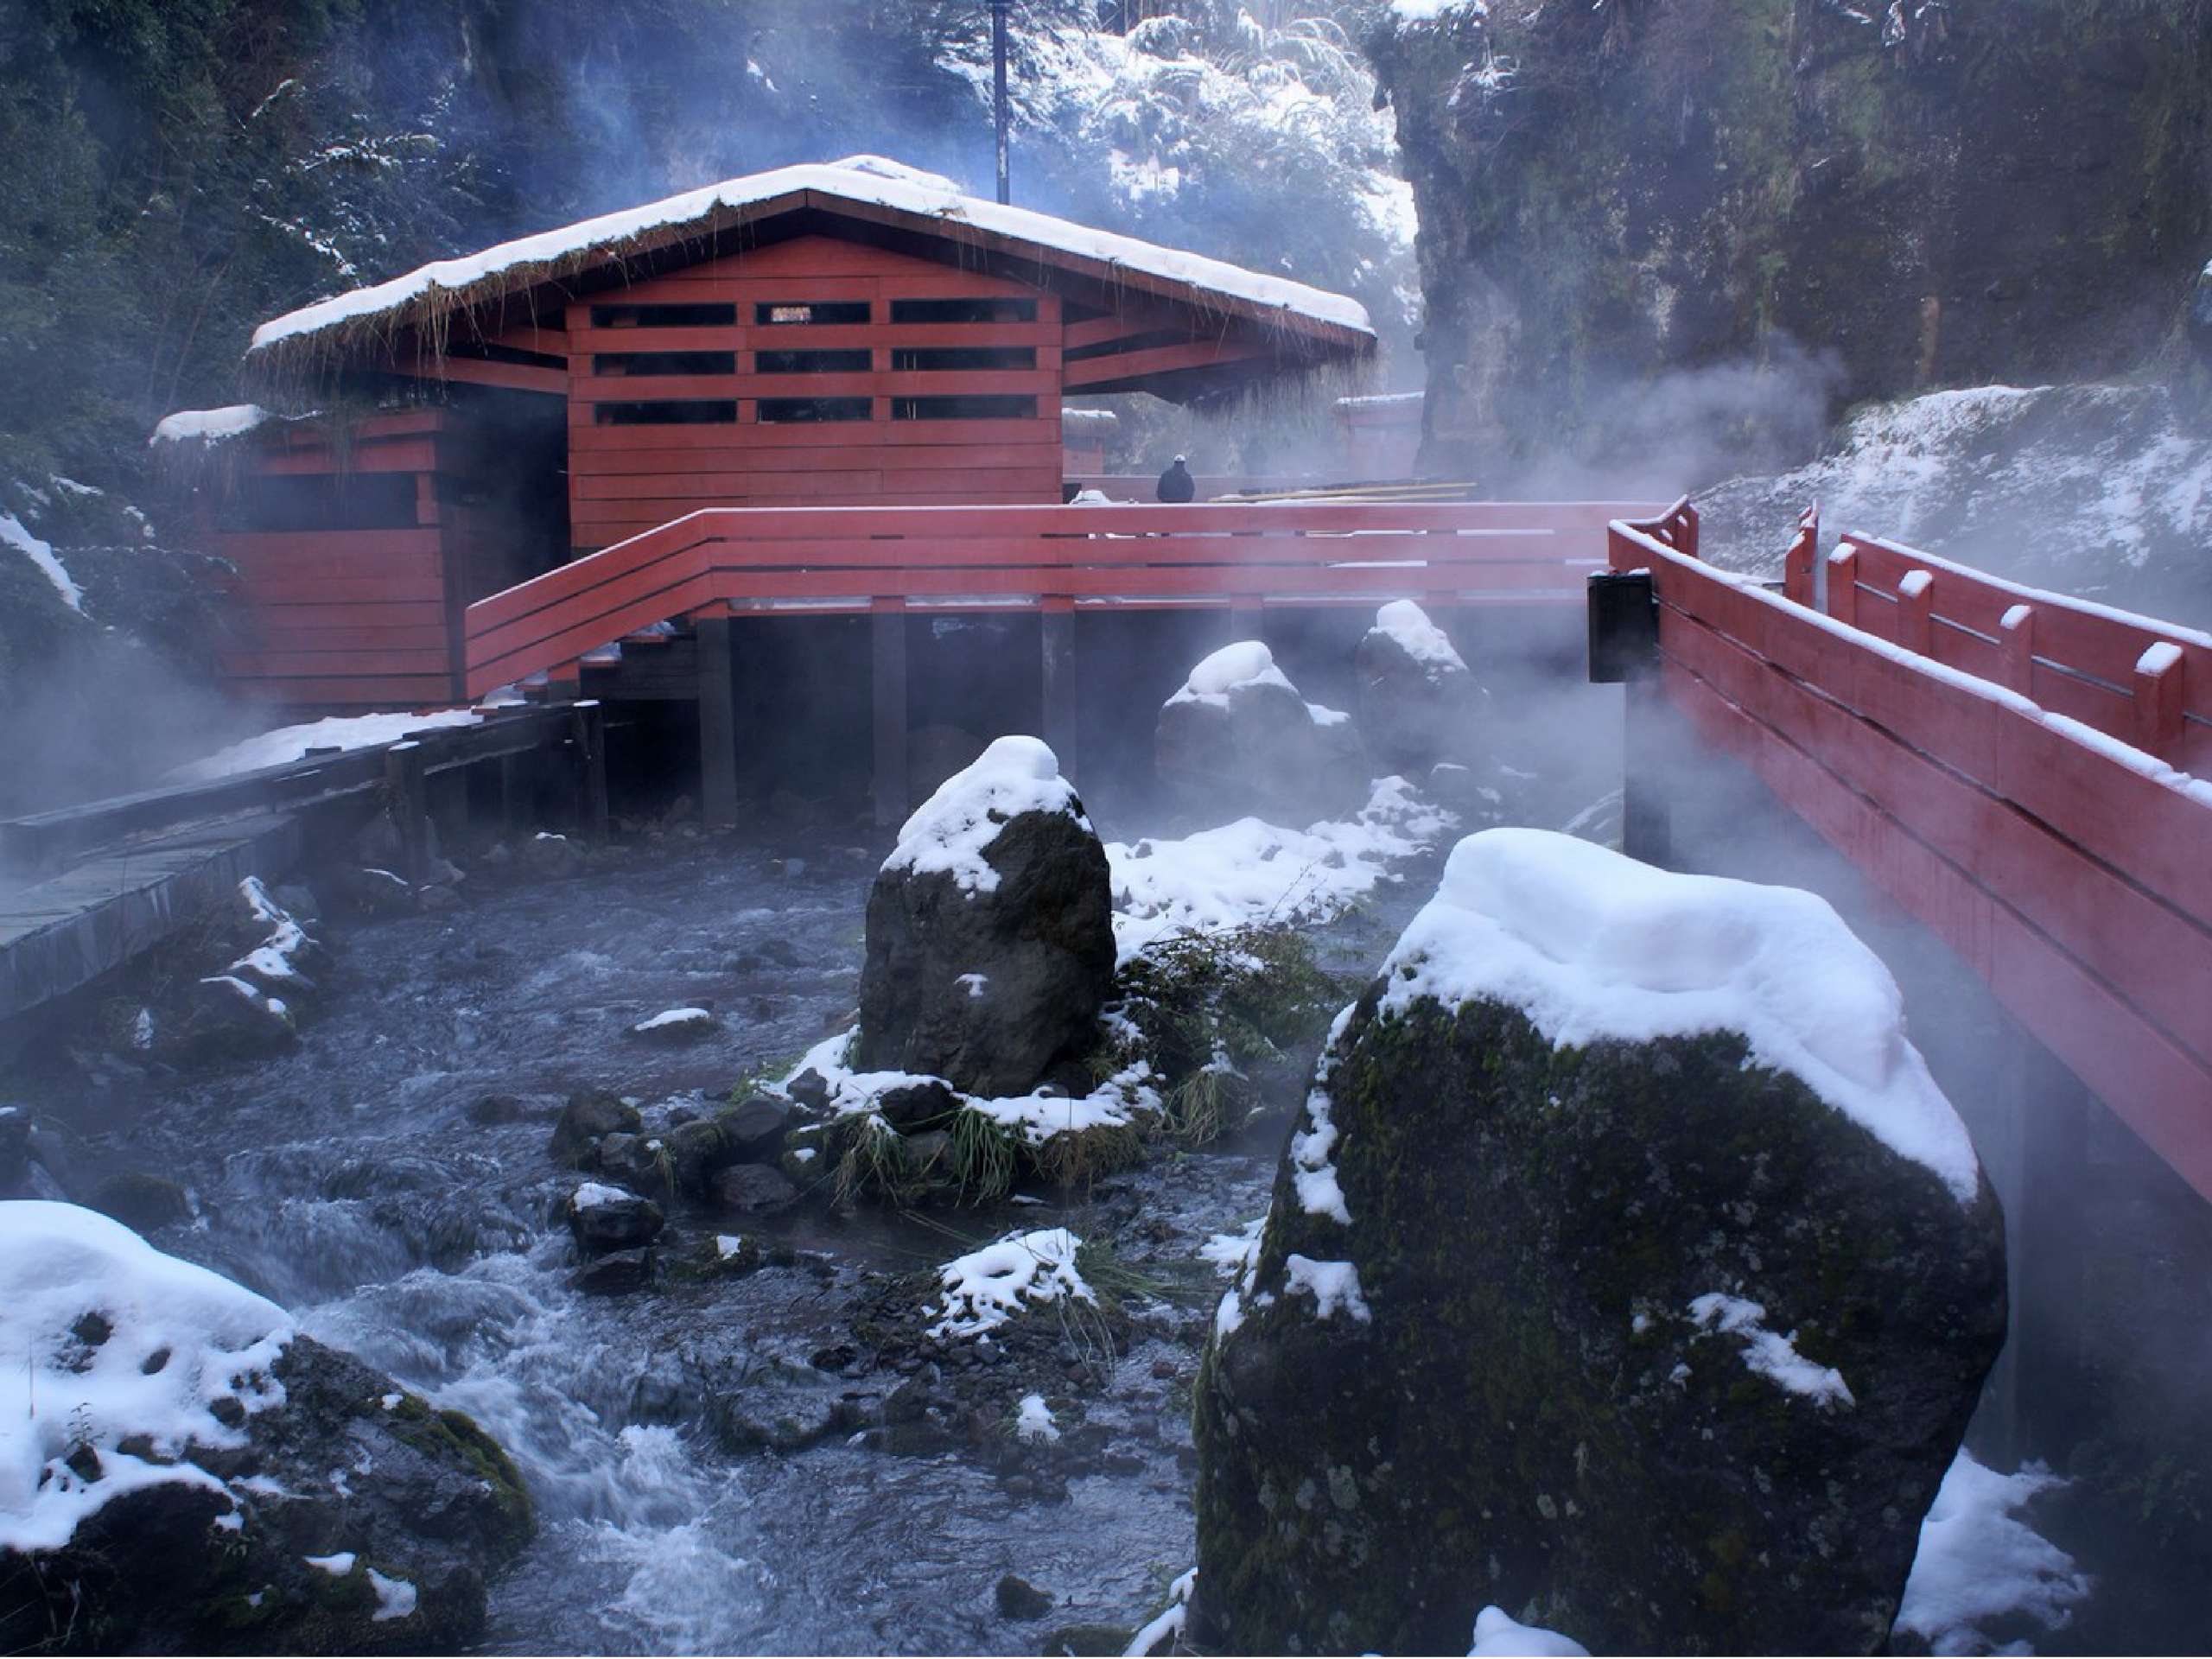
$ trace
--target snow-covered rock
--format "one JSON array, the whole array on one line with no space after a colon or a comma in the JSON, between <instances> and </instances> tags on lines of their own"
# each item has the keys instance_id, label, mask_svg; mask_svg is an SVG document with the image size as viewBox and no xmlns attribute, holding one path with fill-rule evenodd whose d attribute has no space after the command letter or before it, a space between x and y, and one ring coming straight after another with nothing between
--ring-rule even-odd
<instances>
[{"instance_id":1,"label":"snow-covered rock","mask_svg":"<svg viewBox=\"0 0 2212 1659\"><path fill-rule=\"evenodd\" d=\"M1196 664L1183 686L1162 705L1154 735L1155 767L1161 780L1209 811L1230 817L1254 815L1300 823L1351 813L1367 793L1369 768L1357 728L1346 714L1306 702L1260 640L1226 645Z\"/></svg>"},{"instance_id":2,"label":"snow-covered rock","mask_svg":"<svg viewBox=\"0 0 2212 1659\"><path fill-rule=\"evenodd\" d=\"M1115 959L1109 868L1097 837L1048 746L1030 736L998 738L972 765L946 780L906 822L869 895L855 1067L862 1071L899 1071L939 1077L963 1092L1002 1097L1027 1093L1055 1060L1086 1046L1111 982Z\"/></svg>"},{"instance_id":3,"label":"snow-covered rock","mask_svg":"<svg viewBox=\"0 0 2212 1659\"><path fill-rule=\"evenodd\" d=\"M1068 1300L1095 1304L1097 1299L1076 1265L1083 1241L1064 1227L1025 1233L1013 1233L991 1244L957 1257L938 1269L943 1297L927 1311L937 1316L928 1333L941 1339L982 1337L1032 1307Z\"/></svg>"},{"instance_id":4,"label":"snow-covered rock","mask_svg":"<svg viewBox=\"0 0 2212 1659\"><path fill-rule=\"evenodd\" d=\"M1603 1651L1671 1651L1688 1629L1713 1650L1861 1650L1887 1630L1918 1533L2005 1333L2003 1222L1962 1131L1907 1039L1895 984L1821 900L1793 891L1665 874L1562 835L1497 830L1466 838L1366 993L1339 1018L1279 1168L1274 1205L1249 1260L1225 1237L1211 1254L1234 1276L1198 1387L1199 1591L1192 1630L1200 1644L1234 1650L1455 1651L1486 1604Z\"/></svg>"},{"instance_id":5,"label":"snow-covered rock","mask_svg":"<svg viewBox=\"0 0 2212 1659\"><path fill-rule=\"evenodd\" d=\"M462 1414L435 1409L356 1360L300 1334L285 1310L199 1266L159 1253L124 1225L71 1205L0 1202L0 1363L22 1390L21 1406L0 1419L0 1640L12 1651L46 1646L64 1628L98 1649L435 1651L461 1647L482 1630L486 1573L517 1551L532 1529L529 1501L506 1456Z\"/></svg>"},{"instance_id":6,"label":"snow-covered rock","mask_svg":"<svg viewBox=\"0 0 2212 1659\"><path fill-rule=\"evenodd\" d=\"M1396 601L1382 606L1356 651L1355 664L1359 686L1357 713L1361 734L1378 763L1419 777L1441 760L1463 760L1475 751L1484 700L1483 691L1447 635L1412 601Z\"/></svg>"}]
</instances>

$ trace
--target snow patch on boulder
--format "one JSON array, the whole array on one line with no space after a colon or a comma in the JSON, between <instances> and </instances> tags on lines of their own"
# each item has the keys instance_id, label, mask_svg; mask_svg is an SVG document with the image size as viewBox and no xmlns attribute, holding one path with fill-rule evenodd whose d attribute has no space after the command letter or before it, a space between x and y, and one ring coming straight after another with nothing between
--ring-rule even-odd
<instances>
[{"instance_id":1,"label":"snow patch on boulder","mask_svg":"<svg viewBox=\"0 0 2212 1659\"><path fill-rule=\"evenodd\" d=\"M1548 1630L1522 1624L1493 1605L1482 1608L1475 1622L1468 1659L1588 1659L1588 1649L1571 1638Z\"/></svg>"},{"instance_id":2,"label":"snow patch on boulder","mask_svg":"<svg viewBox=\"0 0 2212 1659\"><path fill-rule=\"evenodd\" d=\"M118 1496L167 1482L231 1493L226 1483L189 1460L193 1448L230 1449L246 1444L244 1429L226 1424L212 1408L227 1400L249 1414L283 1404L285 1391L268 1373L296 1332L284 1309L201 1267L160 1253L121 1224L77 1205L27 1199L0 1203L0 1372L23 1390L22 1408L0 1413L0 1548L26 1553L65 1548L80 1522ZM137 1437L167 1465L119 1450L121 1442Z\"/></svg>"},{"instance_id":3,"label":"snow patch on boulder","mask_svg":"<svg viewBox=\"0 0 2212 1659\"><path fill-rule=\"evenodd\" d=\"M1394 639L1415 662L1465 671L1466 664L1443 630L1434 624L1421 607L1414 601L1403 600L1389 602L1378 609L1373 630Z\"/></svg>"},{"instance_id":4,"label":"snow patch on boulder","mask_svg":"<svg viewBox=\"0 0 2212 1659\"><path fill-rule=\"evenodd\" d=\"M1980 1168L1967 1131L1906 1037L1902 995L1885 968L1821 898L1795 889L1661 871L1573 837L1540 830L1501 828L1465 838L1452 853L1436 898L1411 922L1384 965L1386 1009L1401 1011L1426 996L1451 1006L1484 997L1519 1008L1555 1046L1581 1046L1605 1038L1630 1042L1726 1030L1744 1035L1755 1061L1798 1077L1821 1099L1897 1153L1932 1171L1962 1204L1975 1197Z\"/></svg>"},{"instance_id":5,"label":"snow patch on boulder","mask_svg":"<svg viewBox=\"0 0 2212 1659\"><path fill-rule=\"evenodd\" d=\"M965 893L987 893L996 890L1000 876L982 855L1006 823L1025 812L1065 813L1089 830L1072 786L1060 773L1057 758L1047 745L1033 736L1009 735L998 738L969 766L948 778L904 823L895 849L881 867L885 871L908 870L921 874L948 871Z\"/></svg>"},{"instance_id":6,"label":"snow patch on boulder","mask_svg":"<svg viewBox=\"0 0 2212 1659\"><path fill-rule=\"evenodd\" d=\"M2070 1557L2018 1518L2016 1511L2039 1493L2067 1484L2039 1464L2030 1464L2012 1475L1999 1475L1961 1449L1947 1474L1921 1528L1919 1547L1899 1607L1895 1628L1923 1638L1936 1654L1986 1651L1989 1644L1976 1627L2001 1616L2024 1614L2055 1630L2064 1627L2092 1586Z\"/></svg>"}]
</instances>

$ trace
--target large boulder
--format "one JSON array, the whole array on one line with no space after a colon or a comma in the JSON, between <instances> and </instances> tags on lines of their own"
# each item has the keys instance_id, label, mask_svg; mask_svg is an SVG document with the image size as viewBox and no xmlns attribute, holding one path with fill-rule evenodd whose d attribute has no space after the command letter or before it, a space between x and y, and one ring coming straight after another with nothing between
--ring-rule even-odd
<instances>
[{"instance_id":1,"label":"large boulder","mask_svg":"<svg viewBox=\"0 0 2212 1659\"><path fill-rule=\"evenodd\" d=\"M1116 959L1109 868L1102 845L1049 747L1031 736L1000 737L971 766L950 779L908 819L868 898L855 1065L862 1071L896 1071L936 1076L966 1093L1001 1096L1026 1092L1058 1058L1087 1048L1111 984Z\"/></svg>"},{"instance_id":2,"label":"large boulder","mask_svg":"<svg viewBox=\"0 0 2212 1659\"><path fill-rule=\"evenodd\" d=\"M1366 799L1370 766L1357 729L1347 715L1306 702L1260 641L1243 641L1224 647L1198 663L1184 685L1161 708L1155 731L1155 770L1163 783L1225 819L1250 815L1297 825L1355 812Z\"/></svg>"},{"instance_id":3,"label":"large boulder","mask_svg":"<svg viewBox=\"0 0 2212 1659\"><path fill-rule=\"evenodd\" d=\"M1480 1609L1494 1605L1602 1652L1881 1651L1897 1610L1918 1534L2005 1332L2002 1219L1963 1128L1906 1039L1895 982L1820 899L1794 891L1653 871L1591 844L1535 830L1492 830L1459 843L1438 892L1336 1032L1281 1164L1258 1251L1220 1310L1196 1402L1199 1573L1192 1633L1203 1648L1232 1652L1460 1652Z\"/></svg>"},{"instance_id":4,"label":"large boulder","mask_svg":"<svg viewBox=\"0 0 2212 1659\"><path fill-rule=\"evenodd\" d=\"M0 1646L8 1650L352 1653L456 1651L481 1637L487 1575L520 1550L533 1531L531 1505L512 1461L467 1416L436 1408L358 1360L297 1333L284 1310L205 1269L156 1251L123 1225L72 1205L0 1203L0 1361L37 1404L0 1469Z\"/></svg>"},{"instance_id":5,"label":"large boulder","mask_svg":"<svg viewBox=\"0 0 2212 1659\"><path fill-rule=\"evenodd\" d=\"M1412 601L1399 601L1382 606L1356 651L1358 728L1369 750L1382 766L1416 778L1442 760L1462 760L1473 752L1485 696L1446 634Z\"/></svg>"}]
</instances>

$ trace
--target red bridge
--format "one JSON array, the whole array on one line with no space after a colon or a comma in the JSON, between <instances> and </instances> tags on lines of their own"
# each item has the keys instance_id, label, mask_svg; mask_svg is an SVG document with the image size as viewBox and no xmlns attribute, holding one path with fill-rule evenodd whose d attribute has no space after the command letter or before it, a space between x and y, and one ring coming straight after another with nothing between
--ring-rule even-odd
<instances>
[{"instance_id":1,"label":"red bridge","mask_svg":"<svg viewBox=\"0 0 2212 1659\"><path fill-rule=\"evenodd\" d=\"M1967 961L2010 1012L2195 1188L2212 1197L2212 637L2012 584L1891 543L1850 535L1816 572L1816 524L1808 512L1791 546L1782 594L1700 561L1695 513L1681 505L1662 518L1611 527L1611 569L1649 572L1657 610L1656 686L1707 743L1742 759L1784 804Z\"/></svg>"}]
</instances>

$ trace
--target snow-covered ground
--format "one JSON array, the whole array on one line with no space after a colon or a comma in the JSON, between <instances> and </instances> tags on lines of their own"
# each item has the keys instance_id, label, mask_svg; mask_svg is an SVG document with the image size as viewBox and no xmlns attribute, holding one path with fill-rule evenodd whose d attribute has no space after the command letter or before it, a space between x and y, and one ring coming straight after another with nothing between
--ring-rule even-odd
<instances>
[{"instance_id":1,"label":"snow-covered ground","mask_svg":"<svg viewBox=\"0 0 2212 1659\"><path fill-rule=\"evenodd\" d=\"M2212 626L2212 573L2201 555L2212 540L2212 438L2182 424L2165 391L2154 385L2089 385L2031 387L1993 386L1942 391L1864 410L1852 418L1832 452L1788 474L1729 480L1700 496L1702 555L1758 576L1777 575L1798 512L1819 502L1824 550L1847 531L1892 538L1991 572L2198 626Z\"/></svg>"},{"instance_id":2,"label":"snow-covered ground","mask_svg":"<svg viewBox=\"0 0 2212 1659\"><path fill-rule=\"evenodd\" d=\"M483 717L467 709L454 709L423 714L391 712L329 717L264 731L178 767L169 774L168 781L181 784L212 782L226 776L285 764L302 759L309 748L353 749L398 741L410 732L478 724Z\"/></svg>"},{"instance_id":3,"label":"snow-covered ground","mask_svg":"<svg viewBox=\"0 0 2212 1659\"><path fill-rule=\"evenodd\" d=\"M1458 822L1451 814L1421 798L1404 779L1389 776L1376 781L1367 806L1349 821L1323 821L1296 830L1250 817L1174 840L1147 838L1105 846L1114 887L1114 923L1120 957L1124 961L1176 931L1216 931L1265 921L1317 925L1341 913L1391 877L1391 865L1432 845Z\"/></svg>"}]
</instances>

